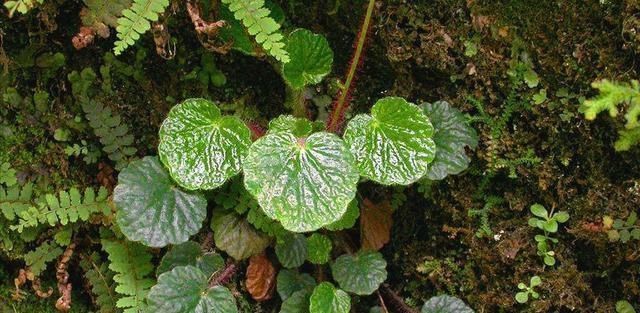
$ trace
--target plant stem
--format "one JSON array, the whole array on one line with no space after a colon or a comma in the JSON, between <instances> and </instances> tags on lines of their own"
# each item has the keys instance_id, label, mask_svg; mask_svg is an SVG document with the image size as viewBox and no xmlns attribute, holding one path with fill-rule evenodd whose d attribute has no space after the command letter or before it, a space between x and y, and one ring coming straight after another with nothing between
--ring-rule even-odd
<instances>
[{"instance_id":1,"label":"plant stem","mask_svg":"<svg viewBox=\"0 0 640 313\"><path fill-rule=\"evenodd\" d=\"M340 88L337 100L334 103L333 109L327 121L327 130L336 133L342 129L345 111L349 106L351 91L354 85L356 73L358 68L362 62L364 49L372 18L375 4L375 0L369 0L366 14L359 33L356 39L355 49L345 80Z\"/></svg>"}]
</instances>

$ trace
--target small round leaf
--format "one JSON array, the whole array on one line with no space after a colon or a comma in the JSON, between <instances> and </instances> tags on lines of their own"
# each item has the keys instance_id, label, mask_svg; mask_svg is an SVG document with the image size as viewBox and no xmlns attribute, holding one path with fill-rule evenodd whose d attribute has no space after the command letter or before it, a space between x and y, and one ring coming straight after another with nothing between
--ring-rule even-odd
<instances>
[{"instance_id":1,"label":"small round leaf","mask_svg":"<svg viewBox=\"0 0 640 313\"><path fill-rule=\"evenodd\" d=\"M474 313L474 311L458 298L447 295L442 295L438 296L430 298L422 307L421 313Z\"/></svg>"},{"instance_id":2,"label":"small round leaf","mask_svg":"<svg viewBox=\"0 0 640 313\"><path fill-rule=\"evenodd\" d=\"M166 171L156 157L147 157L132 162L118 175L118 183L113 193L113 200L117 209L117 223L123 233L132 241L140 241L144 244L151 247L162 247L168 244L179 244L184 242L200 230L207 213L207 201L201 194L184 191L174 185Z\"/></svg>"},{"instance_id":3,"label":"small round leaf","mask_svg":"<svg viewBox=\"0 0 640 313\"><path fill-rule=\"evenodd\" d=\"M244 162L244 179L246 188L256 199L267 216L280 222L285 229L295 232L304 232L313 231L339 220L345 212L349 203L354 198L359 177L352 156L344 142L336 135L324 132L314 133L307 137L296 137L292 132L284 131L266 135L253 143Z\"/></svg>"},{"instance_id":4,"label":"small round leaf","mask_svg":"<svg viewBox=\"0 0 640 313\"><path fill-rule=\"evenodd\" d=\"M304 273L299 273L293 270L283 269L278 273L277 280L277 286L276 284L277 291L283 301L290 297L293 293L302 290L311 290L316 286L316 282L314 278L308 274Z\"/></svg>"},{"instance_id":5,"label":"small round leaf","mask_svg":"<svg viewBox=\"0 0 640 313\"><path fill-rule=\"evenodd\" d=\"M367 295L371 294L378 289L381 284L387 279L386 262L380 253L376 252L360 252L355 255L343 255L337 258L331 267L333 278L338 282L340 287L346 291L354 293L358 295Z\"/></svg>"},{"instance_id":6,"label":"small round leaf","mask_svg":"<svg viewBox=\"0 0 640 313\"><path fill-rule=\"evenodd\" d=\"M322 36L305 29L296 29L289 35L286 49L290 57L290 61L283 65L283 75L288 84L295 89L300 89L307 85L316 84L320 83L325 75L331 72L333 60L333 53L326 38Z\"/></svg>"},{"instance_id":7,"label":"small round leaf","mask_svg":"<svg viewBox=\"0 0 640 313\"><path fill-rule=\"evenodd\" d=\"M240 260L245 259L253 255L260 253L269 246L271 242L270 238L256 230L252 225L248 223L246 219L240 217L233 213L225 215L215 216L212 220L211 228L214 232L214 239L216 247L224 251L235 259Z\"/></svg>"},{"instance_id":8,"label":"small round leaf","mask_svg":"<svg viewBox=\"0 0 640 313\"><path fill-rule=\"evenodd\" d=\"M227 180L240 172L242 159L245 155L251 143L250 130L239 118L230 116L222 116L219 108L213 103L204 99L188 99L172 108L162 125L159 132L160 142L158 148L159 155L161 160L169 170L171 177L181 186L188 190L203 189L213 189L219 187Z\"/></svg>"},{"instance_id":9,"label":"small round leaf","mask_svg":"<svg viewBox=\"0 0 640 313\"><path fill-rule=\"evenodd\" d=\"M282 303L281 308L279 313L309 313L309 305L310 301L309 297L312 291L309 290L301 290L295 292Z\"/></svg>"},{"instance_id":10,"label":"small round leaf","mask_svg":"<svg viewBox=\"0 0 640 313\"><path fill-rule=\"evenodd\" d=\"M197 268L193 266L179 266L168 272L164 273L159 276L157 284L151 288L147 297L150 308L149 312L162 313L199 313L203 312L214 313L236 313L238 312L234 297L228 289L222 286L208 287L208 277Z\"/></svg>"},{"instance_id":11,"label":"small round leaf","mask_svg":"<svg viewBox=\"0 0 640 313\"><path fill-rule=\"evenodd\" d=\"M275 251L278 259L285 268L295 268L301 266L304 262L307 257L308 253L306 239L304 235L298 234L292 234L287 236L282 240L277 242L275 247Z\"/></svg>"},{"instance_id":12,"label":"small round leaf","mask_svg":"<svg viewBox=\"0 0 640 313\"><path fill-rule=\"evenodd\" d=\"M332 249L332 243L330 239L326 236L318 233L315 233L308 237L306 241L308 254L307 258L311 263L318 264L324 264L328 262L330 258L330 254Z\"/></svg>"},{"instance_id":13,"label":"small round leaf","mask_svg":"<svg viewBox=\"0 0 640 313\"><path fill-rule=\"evenodd\" d=\"M336 289L330 282L323 282L314 289L310 299L309 313L347 313L350 311L351 303L351 298L347 293L339 289Z\"/></svg>"},{"instance_id":14,"label":"small round leaf","mask_svg":"<svg viewBox=\"0 0 640 313\"><path fill-rule=\"evenodd\" d=\"M434 159L436 152L436 145L432 138L434 130L429 120L418 106L408 102L402 98L394 97L388 97L379 100L371 110L371 115L365 114L356 115L349 123L344 134L345 141L349 146L356 159L356 163L361 175L383 185L408 185L418 180L427 174L430 164Z\"/></svg>"},{"instance_id":15,"label":"small round leaf","mask_svg":"<svg viewBox=\"0 0 640 313\"><path fill-rule=\"evenodd\" d=\"M348 206L347 210L343 216L337 221L324 227L328 230L333 231L337 231L352 228L355 224L357 220L360 215L360 209L358 205L358 201L354 199Z\"/></svg>"}]
</instances>

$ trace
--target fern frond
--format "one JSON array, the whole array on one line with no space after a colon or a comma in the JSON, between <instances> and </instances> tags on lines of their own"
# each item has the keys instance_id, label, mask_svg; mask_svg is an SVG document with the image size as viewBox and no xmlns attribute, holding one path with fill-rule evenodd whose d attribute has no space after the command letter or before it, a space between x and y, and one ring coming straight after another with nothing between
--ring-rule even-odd
<instances>
[{"instance_id":1,"label":"fern frond","mask_svg":"<svg viewBox=\"0 0 640 313\"><path fill-rule=\"evenodd\" d=\"M108 263L99 261L101 260L100 256L96 251L92 254L84 257L80 260L80 265L85 272L85 276L91 287L91 291L95 297L94 303L99 309L98 313L114 313L119 311L116 307L117 297L115 290L115 283L113 279L115 273L108 268Z\"/></svg>"},{"instance_id":2,"label":"fern frond","mask_svg":"<svg viewBox=\"0 0 640 313\"><path fill-rule=\"evenodd\" d=\"M0 210L7 220L14 220L16 216L32 207L33 184L28 183L23 186L16 185L6 188L0 187Z\"/></svg>"},{"instance_id":3,"label":"fern frond","mask_svg":"<svg viewBox=\"0 0 640 313\"><path fill-rule=\"evenodd\" d=\"M102 239L102 245L104 250L108 253L110 263L108 268L116 273L113 278L117 285L115 291L124 296L117 301L116 307L124 309L124 313L140 313L145 312L146 308L145 299L149 289L155 284L154 280L149 278L154 268L151 262L152 257L147 248L138 243L131 242L124 240L114 240Z\"/></svg>"},{"instance_id":4,"label":"fern frond","mask_svg":"<svg viewBox=\"0 0 640 313\"><path fill-rule=\"evenodd\" d=\"M615 117L618 113L618 105L627 103L631 103L635 106L640 105L640 85L638 81L634 80L629 84L613 82L608 80L604 80L600 81L592 82L592 87L598 89L600 93L596 98L585 100L581 106L580 110L588 120L593 120L601 112L608 111L610 116ZM633 119L637 121L637 118Z\"/></svg>"},{"instance_id":5,"label":"fern frond","mask_svg":"<svg viewBox=\"0 0 640 313\"><path fill-rule=\"evenodd\" d=\"M63 253L63 249L51 241L47 241L35 249L35 250L25 254L24 259L28 267L30 267L31 271L35 276L39 276L39 274L46 268L46 264L54 260Z\"/></svg>"},{"instance_id":6,"label":"fern frond","mask_svg":"<svg viewBox=\"0 0 640 313\"><path fill-rule=\"evenodd\" d=\"M102 103L92 100L82 102L82 107L86 117L89 121L89 125L94 129L94 132L103 146L103 150L108 156L110 160L116 162L115 168L119 170L125 167L127 163L127 159L135 154L138 150L133 146L134 140L133 135L129 133L129 129L127 125L122 123L120 115L113 113L109 107L105 107Z\"/></svg>"},{"instance_id":7,"label":"fern frond","mask_svg":"<svg viewBox=\"0 0 640 313\"><path fill-rule=\"evenodd\" d=\"M96 194L93 188L87 188L84 193L84 197L81 196L80 191L76 188L72 188L68 191L60 191L58 197L53 194L45 194L44 200L40 200L37 206L32 206L27 209L17 214L18 218L18 224L11 226L11 230L16 230L21 233L26 228L31 227L35 227L42 224L47 224L54 226L59 224L66 225L70 222L75 224L78 220L87 221L91 215L95 213L110 214L111 210L107 202L108 192L104 187L101 187Z\"/></svg>"},{"instance_id":8,"label":"fern frond","mask_svg":"<svg viewBox=\"0 0 640 313\"><path fill-rule=\"evenodd\" d=\"M90 26L96 28L101 28L110 26L113 27L117 27L118 23L118 17L121 16L123 10L127 8L131 5L131 0L118 0L114 1L94 0L83 0L86 7L85 13L81 15L81 19L84 26Z\"/></svg>"},{"instance_id":9,"label":"fern frond","mask_svg":"<svg viewBox=\"0 0 640 313\"><path fill-rule=\"evenodd\" d=\"M118 20L118 26L116 27L118 40L115 43L114 50L114 54L117 55L121 54L124 50L135 43L140 37L140 35L148 31L151 27L150 21L153 22L158 21L159 15L163 13L169 4L169 0L134 0L134 1L130 8L122 11L122 16Z\"/></svg>"},{"instance_id":10,"label":"fern frond","mask_svg":"<svg viewBox=\"0 0 640 313\"><path fill-rule=\"evenodd\" d=\"M288 63L290 59L283 41L284 37L279 31L281 26L273 18L269 17L270 11L265 5L264 0L222 0L222 3L227 4L230 11L234 13L235 18L243 23L250 35L255 36L255 40L272 56L282 63Z\"/></svg>"}]
</instances>

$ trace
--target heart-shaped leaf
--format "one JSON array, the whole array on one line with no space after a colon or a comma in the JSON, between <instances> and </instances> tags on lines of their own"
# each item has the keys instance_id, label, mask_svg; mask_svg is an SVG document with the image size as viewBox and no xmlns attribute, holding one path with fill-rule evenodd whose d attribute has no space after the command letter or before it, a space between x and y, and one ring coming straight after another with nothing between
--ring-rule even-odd
<instances>
[{"instance_id":1,"label":"heart-shaped leaf","mask_svg":"<svg viewBox=\"0 0 640 313\"><path fill-rule=\"evenodd\" d=\"M310 304L309 309L310 313L346 313L350 312L351 302L350 296L345 292L339 289L336 289L330 282L323 282L315 288L310 298Z\"/></svg>"},{"instance_id":2,"label":"heart-shaped leaf","mask_svg":"<svg viewBox=\"0 0 640 313\"><path fill-rule=\"evenodd\" d=\"M333 61L333 53L326 38L322 36L305 29L296 29L289 35L286 47L290 57L290 61L283 65L283 75L288 84L295 89L300 89L308 85L320 83L325 75L330 73Z\"/></svg>"},{"instance_id":3,"label":"heart-shaped leaf","mask_svg":"<svg viewBox=\"0 0 640 313\"><path fill-rule=\"evenodd\" d=\"M339 284L343 290L359 295L367 295L371 294L378 289L381 284L387 279L386 262L380 253L376 252L360 252L355 255L343 255L337 258L332 265L332 276Z\"/></svg>"},{"instance_id":4,"label":"heart-shaped leaf","mask_svg":"<svg viewBox=\"0 0 640 313\"><path fill-rule=\"evenodd\" d=\"M280 313L309 313L310 298L311 290L301 290L294 293L282 303Z\"/></svg>"},{"instance_id":5,"label":"heart-shaped leaf","mask_svg":"<svg viewBox=\"0 0 640 313\"><path fill-rule=\"evenodd\" d=\"M202 189L213 189L219 187L227 180L240 172L242 159L245 155L251 143L250 130L239 118L231 116L222 116L219 108L213 103L204 99L188 99L172 108L162 125L159 132L160 142L158 148L159 155L161 160L169 170L171 177L181 186L189 190Z\"/></svg>"},{"instance_id":6,"label":"heart-shaped leaf","mask_svg":"<svg viewBox=\"0 0 640 313\"><path fill-rule=\"evenodd\" d=\"M207 201L201 194L183 191L175 185L164 168L156 157L147 157L132 162L118 175L118 183L113 193L113 200L117 209L117 223L123 233L132 241L140 241L147 246L156 247L162 247L168 244L178 244L186 241L193 235L199 231L207 214Z\"/></svg>"},{"instance_id":7,"label":"heart-shaped leaf","mask_svg":"<svg viewBox=\"0 0 640 313\"><path fill-rule=\"evenodd\" d=\"M236 313L238 312L234 297L228 289L222 286L208 287L208 277L197 268L193 266L178 266L171 270L160 275L158 279L158 283L152 288L147 296L148 303L150 307L149 312L162 313L199 313L203 312L214 313Z\"/></svg>"},{"instance_id":8,"label":"heart-shaped leaf","mask_svg":"<svg viewBox=\"0 0 640 313\"><path fill-rule=\"evenodd\" d=\"M277 280L277 291L283 301L290 297L293 293L302 290L307 290L310 292L316 285L315 279L308 274L304 273L299 273L293 270L283 269L278 273Z\"/></svg>"},{"instance_id":9,"label":"heart-shaped leaf","mask_svg":"<svg viewBox=\"0 0 640 313\"><path fill-rule=\"evenodd\" d=\"M172 269L177 266L193 265L200 269L205 275L210 275L224 266L224 261L222 257L215 253L204 253L198 243L191 241L189 241L172 247L163 257L156 270L157 276Z\"/></svg>"},{"instance_id":10,"label":"heart-shaped leaf","mask_svg":"<svg viewBox=\"0 0 640 313\"><path fill-rule=\"evenodd\" d=\"M307 137L296 137L292 132L285 131L268 134L253 143L244 162L244 176L246 189L255 197L263 210L270 218L278 220L285 229L296 232L313 231L340 219L347 209L348 204L355 197L356 187L359 178L352 156L344 142L336 135L324 132L314 133Z\"/></svg>"},{"instance_id":11,"label":"heart-shaped leaf","mask_svg":"<svg viewBox=\"0 0 640 313\"><path fill-rule=\"evenodd\" d=\"M313 233L306 241L308 254L307 256L307 260L315 264L324 264L328 262L330 258L330 254L333 246L331 240L327 236L317 233Z\"/></svg>"},{"instance_id":12,"label":"heart-shaped leaf","mask_svg":"<svg viewBox=\"0 0 640 313\"><path fill-rule=\"evenodd\" d=\"M460 173L468 167L470 159L465 152L465 146L475 149L478 142L478 137L474 128L469 125L464 115L458 110L445 101L440 101L433 103L424 103L424 111L433 125L435 132L433 136L436 146L436 155L434 160L429 166L429 171L426 178L433 180L439 180L444 178L448 175Z\"/></svg>"},{"instance_id":13,"label":"heart-shaped leaf","mask_svg":"<svg viewBox=\"0 0 640 313\"><path fill-rule=\"evenodd\" d=\"M259 232L243 218L242 218L231 212L231 214L216 216L212 219L211 227L214 232L214 239L216 247L224 251L235 259L240 260L245 259L253 255L260 253L269 246L271 242L270 238Z\"/></svg>"},{"instance_id":14,"label":"heart-shaped leaf","mask_svg":"<svg viewBox=\"0 0 640 313\"><path fill-rule=\"evenodd\" d=\"M430 298L422 307L421 313L474 313L474 311L466 305L463 301L458 298L446 295L443 295Z\"/></svg>"},{"instance_id":15,"label":"heart-shaped leaf","mask_svg":"<svg viewBox=\"0 0 640 313\"><path fill-rule=\"evenodd\" d=\"M354 117L349 123L344 134L344 138L355 157L357 165L361 175L384 185L408 185L418 180L428 173L429 165L435 157L436 146L432 138L433 134L433 127L420 108L402 98L394 97L389 97L378 100L371 110L371 115L361 114Z\"/></svg>"},{"instance_id":16,"label":"heart-shaped leaf","mask_svg":"<svg viewBox=\"0 0 640 313\"><path fill-rule=\"evenodd\" d=\"M278 259L285 268L295 268L301 266L304 262L307 257L308 253L306 240L305 236L298 234L291 234L276 243L275 250Z\"/></svg>"}]
</instances>

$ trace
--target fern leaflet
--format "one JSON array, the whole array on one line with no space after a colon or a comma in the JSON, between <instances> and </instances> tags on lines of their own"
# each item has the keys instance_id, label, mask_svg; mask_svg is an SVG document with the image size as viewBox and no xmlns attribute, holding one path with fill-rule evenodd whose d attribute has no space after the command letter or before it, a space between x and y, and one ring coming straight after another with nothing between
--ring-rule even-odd
<instances>
[{"instance_id":1,"label":"fern leaflet","mask_svg":"<svg viewBox=\"0 0 640 313\"><path fill-rule=\"evenodd\" d=\"M24 255L25 264L30 267L31 271L36 277L46 268L46 264L54 260L63 253L62 248L55 244L48 240L34 250Z\"/></svg>"},{"instance_id":2,"label":"fern leaflet","mask_svg":"<svg viewBox=\"0 0 640 313\"><path fill-rule=\"evenodd\" d=\"M102 239L102 244L103 248L108 254L108 258L110 262L109 269L116 273L113 278L117 285L115 291L124 296L117 301L116 307L124 309L124 313L140 313L145 312L146 308L145 299L150 288L155 284L154 280L148 277L153 272L154 268L151 262L152 256L145 247L140 244L123 240L114 240Z\"/></svg>"},{"instance_id":3,"label":"fern leaflet","mask_svg":"<svg viewBox=\"0 0 640 313\"><path fill-rule=\"evenodd\" d=\"M112 313L117 312L116 303L117 299L115 289L115 283L113 279L115 273L108 268L108 263L104 262L105 263L100 262L101 258L97 251L92 254L84 257L80 260L80 265L85 272L85 277L91 286L91 290L95 297L95 303L99 309L98 313Z\"/></svg>"},{"instance_id":4,"label":"fern leaflet","mask_svg":"<svg viewBox=\"0 0 640 313\"><path fill-rule=\"evenodd\" d=\"M265 5L264 0L222 0L223 3L228 5L230 11L234 13L235 18L243 23L250 35L255 36L255 40L272 56L282 63L288 63L290 59L283 42L284 36L279 32L280 26L273 18L269 17L270 11Z\"/></svg>"},{"instance_id":5,"label":"fern leaflet","mask_svg":"<svg viewBox=\"0 0 640 313\"><path fill-rule=\"evenodd\" d=\"M22 186L17 185L6 188L0 187L0 210L7 220L14 220L16 216L29 209L32 205L33 186L30 182Z\"/></svg>"},{"instance_id":6,"label":"fern leaflet","mask_svg":"<svg viewBox=\"0 0 640 313\"><path fill-rule=\"evenodd\" d=\"M122 11L122 16L118 20L118 25L116 28L118 40L115 42L114 53L115 55L119 55L127 48L135 43L140 37L140 35L148 31L151 27L150 21L154 22L158 20L159 14L163 13L169 4L169 0L134 0L134 1L131 7Z\"/></svg>"}]
</instances>

